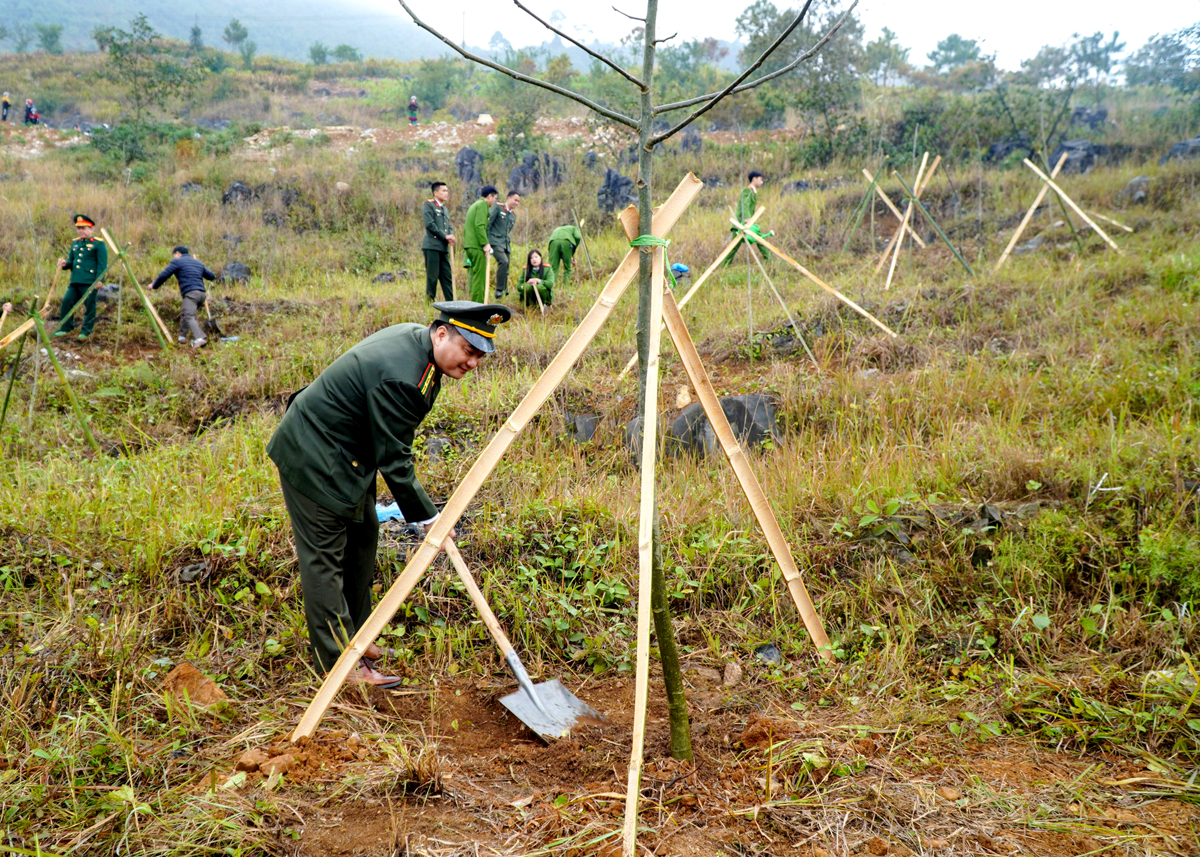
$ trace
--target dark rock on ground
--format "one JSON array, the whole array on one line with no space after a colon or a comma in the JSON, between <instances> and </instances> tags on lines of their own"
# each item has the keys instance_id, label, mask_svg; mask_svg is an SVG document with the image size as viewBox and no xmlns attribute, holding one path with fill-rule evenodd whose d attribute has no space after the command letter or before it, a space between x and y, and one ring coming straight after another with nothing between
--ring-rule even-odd
<instances>
[{"instance_id":1,"label":"dark rock on ground","mask_svg":"<svg viewBox=\"0 0 1200 857\"><path fill-rule=\"evenodd\" d=\"M1030 157L1033 152L1033 144L1027 135L1010 136L998 139L990 144L984 157L985 161L992 162L1004 160L1011 155L1018 154L1023 157Z\"/></svg>"},{"instance_id":2,"label":"dark rock on ground","mask_svg":"<svg viewBox=\"0 0 1200 857\"><path fill-rule=\"evenodd\" d=\"M248 282L251 276L251 269L244 263L237 261L230 261L224 265L218 277L221 282Z\"/></svg>"},{"instance_id":3,"label":"dark rock on ground","mask_svg":"<svg viewBox=\"0 0 1200 857\"><path fill-rule=\"evenodd\" d=\"M801 192L813 189L814 185L806 180L799 180L786 183L781 187L784 194Z\"/></svg>"},{"instance_id":4,"label":"dark rock on ground","mask_svg":"<svg viewBox=\"0 0 1200 857\"><path fill-rule=\"evenodd\" d=\"M119 299L120 291L120 285L113 283L108 283L97 287L96 292L98 300L103 301L115 301Z\"/></svg>"},{"instance_id":5,"label":"dark rock on ground","mask_svg":"<svg viewBox=\"0 0 1200 857\"><path fill-rule=\"evenodd\" d=\"M703 181L706 188L716 188L723 187L725 184L724 180L718 176L704 176Z\"/></svg>"},{"instance_id":6,"label":"dark rock on ground","mask_svg":"<svg viewBox=\"0 0 1200 857\"><path fill-rule=\"evenodd\" d=\"M222 203L225 205L249 203L258 197L256 190L240 181L234 181L226 191L222 194Z\"/></svg>"},{"instance_id":7,"label":"dark rock on ground","mask_svg":"<svg viewBox=\"0 0 1200 857\"><path fill-rule=\"evenodd\" d=\"M372 278L372 283L392 283L409 276L409 272L403 269L395 271L386 271L379 273Z\"/></svg>"},{"instance_id":8,"label":"dark rock on ground","mask_svg":"<svg viewBox=\"0 0 1200 857\"><path fill-rule=\"evenodd\" d=\"M588 151L583 158L584 166L588 169L592 169L596 167L598 158L596 153L593 151Z\"/></svg>"},{"instance_id":9,"label":"dark rock on ground","mask_svg":"<svg viewBox=\"0 0 1200 857\"><path fill-rule=\"evenodd\" d=\"M327 87L321 87L313 91L313 95L327 97L332 95L331 90Z\"/></svg>"},{"instance_id":10,"label":"dark rock on ground","mask_svg":"<svg viewBox=\"0 0 1200 857\"><path fill-rule=\"evenodd\" d=\"M231 250L236 249L244 241L244 237L239 235L228 233L223 233L221 237L229 246Z\"/></svg>"},{"instance_id":11,"label":"dark rock on ground","mask_svg":"<svg viewBox=\"0 0 1200 857\"><path fill-rule=\"evenodd\" d=\"M1200 157L1200 136L1183 140L1173 144L1167 154L1158 160L1161 166L1172 159L1186 159Z\"/></svg>"},{"instance_id":12,"label":"dark rock on ground","mask_svg":"<svg viewBox=\"0 0 1200 857\"><path fill-rule=\"evenodd\" d=\"M454 447L453 441L445 437L434 437L427 439L425 446L426 455L429 460L434 461L441 459Z\"/></svg>"},{"instance_id":13,"label":"dark rock on ground","mask_svg":"<svg viewBox=\"0 0 1200 857\"><path fill-rule=\"evenodd\" d=\"M572 440L578 443L586 443L592 440L601 421L601 416L594 414L569 414L565 414L565 427L564 434Z\"/></svg>"},{"instance_id":14,"label":"dark rock on ground","mask_svg":"<svg viewBox=\"0 0 1200 857\"><path fill-rule=\"evenodd\" d=\"M1083 125L1094 131L1103 129L1108 120L1107 109L1084 106L1077 106L1072 112L1071 125Z\"/></svg>"},{"instance_id":15,"label":"dark rock on ground","mask_svg":"<svg viewBox=\"0 0 1200 857\"><path fill-rule=\"evenodd\" d=\"M597 203L602 210L609 212L615 211L635 202L634 184L633 180L622 175L612 168L607 168L605 174L603 182L597 192Z\"/></svg>"},{"instance_id":16,"label":"dark rock on ground","mask_svg":"<svg viewBox=\"0 0 1200 857\"><path fill-rule=\"evenodd\" d=\"M754 651L755 656L760 660L766 663L774 665L782 664L783 658L779 649L774 645L769 643L758 646Z\"/></svg>"},{"instance_id":17,"label":"dark rock on ground","mask_svg":"<svg viewBox=\"0 0 1200 857\"><path fill-rule=\"evenodd\" d=\"M1056 164L1065 151L1067 155L1067 159L1062 169L1062 174L1085 173L1095 166L1096 158L1106 153L1105 147L1097 145L1086 139L1075 139L1065 141L1059 145L1049 160L1052 167Z\"/></svg>"},{"instance_id":18,"label":"dark rock on ground","mask_svg":"<svg viewBox=\"0 0 1200 857\"><path fill-rule=\"evenodd\" d=\"M460 181L467 188L472 191L472 198L477 194L478 188L485 184L482 174L483 157L478 151L471 147L464 147L455 154L455 168Z\"/></svg>"},{"instance_id":19,"label":"dark rock on ground","mask_svg":"<svg viewBox=\"0 0 1200 857\"><path fill-rule=\"evenodd\" d=\"M410 157L396 160L392 167L398 171L413 170L423 173L432 173L439 169L437 164L433 161L421 158ZM422 181L419 185L428 187L428 182Z\"/></svg>"},{"instance_id":20,"label":"dark rock on ground","mask_svg":"<svg viewBox=\"0 0 1200 857\"><path fill-rule=\"evenodd\" d=\"M181 195L188 196L202 191L204 187L200 184L195 182L187 182L179 186L179 191Z\"/></svg>"},{"instance_id":21,"label":"dark rock on ground","mask_svg":"<svg viewBox=\"0 0 1200 857\"><path fill-rule=\"evenodd\" d=\"M1126 199L1135 204L1141 204L1145 203L1147 199L1150 180L1148 176L1140 175L1130 180L1118 195L1118 198Z\"/></svg>"},{"instance_id":22,"label":"dark rock on ground","mask_svg":"<svg viewBox=\"0 0 1200 857\"><path fill-rule=\"evenodd\" d=\"M679 143L681 151L691 154L699 154L702 149L702 139L699 133L693 128L689 128L683 135Z\"/></svg>"},{"instance_id":23,"label":"dark rock on ground","mask_svg":"<svg viewBox=\"0 0 1200 857\"><path fill-rule=\"evenodd\" d=\"M774 403L766 396L757 393L721 398L720 403L735 435L740 443L753 446L777 435ZM691 452L705 456L718 450L719 444L712 426L699 403L694 403L683 410L670 426L668 433L671 450L678 452Z\"/></svg>"},{"instance_id":24,"label":"dark rock on ground","mask_svg":"<svg viewBox=\"0 0 1200 857\"><path fill-rule=\"evenodd\" d=\"M523 195L535 192L544 187L548 189L562 184L563 165L561 160L546 153L525 155L521 163L510 172L507 190L517 192Z\"/></svg>"},{"instance_id":25,"label":"dark rock on ground","mask_svg":"<svg viewBox=\"0 0 1200 857\"><path fill-rule=\"evenodd\" d=\"M1046 236L1039 235L1015 246L1012 252L1017 255L1023 255L1034 252L1041 248L1047 241Z\"/></svg>"}]
</instances>

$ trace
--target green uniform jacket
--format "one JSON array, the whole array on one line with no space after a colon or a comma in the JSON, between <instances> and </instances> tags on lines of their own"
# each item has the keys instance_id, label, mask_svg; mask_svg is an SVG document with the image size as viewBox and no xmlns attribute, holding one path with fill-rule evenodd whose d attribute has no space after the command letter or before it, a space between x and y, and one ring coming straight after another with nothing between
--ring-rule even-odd
<instances>
[{"instance_id":1,"label":"green uniform jacket","mask_svg":"<svg viewBox=\"0 0 1200 857\"><path fill-rule=\"evenodd\" d=\"M421 250L433 250L445 253L448 249L447 235L452 234L452 227L450 222L447 208L430 199L423 204L422 213L425 233L421 246Z\"/></svg>"},{"instance_id":2,"label":"green uniform jacket","mask_svg":"<svg viewBox=\"0 0 1200 857\"><path fill-rule=\"evenodd\" d=\"M555 284L555 271L548 265L544 264L539 268L533 269L529 268L523 269L522 278L523 282L517 288L518 296L527 303L535 303L537 299L533 295L533 289L537 287L544 304L550 304L553 299L553 288ZM539 287L528 281L534 278L542 280Z\"/></svg>"},{"instance_id":3,"label":"green uniform jacket","mask_svg":"<svg viewBox=\"0 0 1200 857\"><path fill-rule=\"evenodd\" d=\"M266 448L283 477L304 495L338 515L361 521L364 503L377 471L382 474L407 522L426 521L438 512L415 476L411 450L415 430L429 412L440 391L441 373L434 364L431 337L428 327L410 323L388 327L359 342L325 369L318 378L295 396Z\"/></svg>"},{"instance_id":4,"label":"green uniform jacket","mask_svg":"<svg viewBox=\"0 0 1200 857\"><path fill-rule=\"evenodd\" d=\"M489 205L486 199L479 198L468 209L466 214L462 246L466 249L482 249L488 242L488 221Z\"/></svg>"},{"instance_id":5,"label":"green uniform jacket","mask_svg":"<svg viewBox=\"0 0 1200 857\"><path fill-rule=\"evenodd\" d=\"M107 247L104 241L97 238L87 240L79 239L72 241L66 259L66 269L71 270L70 284L82 284L90 287L103 273L108 266Z\"/></svg>"},{"instance_id":6,"label":"green uniform jacket","mask_svg":"<svg viewBox=\"0 0 1200 857\"><path fill-rule=\"evenodd\" d=\"M562 240L569 241L573 247L578 247L582 240L582 236L580 230L575 225L565 225L559 227L552 231L549 241L558 241Z\"/></svg>"},{"instance_id":7,"label":"green uniform jacket","mask_svg":"<svg viewBox=\"0 0 1200 857\"><path fill-rule=\"evenodd\" d=\"M757 195L754 189L748 186L742 189L737 206L735 219L744 224L748 220L752 217L757 207Z\"/></svg>"},{"instance_id":8,"label":"green uniform jacket","mask_svg":"<svg viewBox=\"0 0 1200 857\"><path fill-rule=\"evenodd\" d=\"M510 233L515 223L515 212L509 211L505 205L497 203L491 207L488 216L487 233L488 241L494 249L500 249L506 252L511 252Z\"/></svg>"}]
</instances>

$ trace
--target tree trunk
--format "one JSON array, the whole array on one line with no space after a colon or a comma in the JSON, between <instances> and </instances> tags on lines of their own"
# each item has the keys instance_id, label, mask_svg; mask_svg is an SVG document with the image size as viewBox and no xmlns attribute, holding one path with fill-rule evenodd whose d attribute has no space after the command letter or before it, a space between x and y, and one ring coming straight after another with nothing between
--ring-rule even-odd
<instances>
[{"instance_id":1,"label":"tree trunk","mask_svg":"<svg viewBox=\"0 0 1200 857\"><path fill-rule=\"evenodd\" d=\"M678 655L666 593L659 523L655 498L652 549L652 606L656 637L658 641L669 711L671 756L692 761L689 721ZM652 187L653 149L649 144L653 130L652 98L651 93L654 64L657 0L648 0L644 36L643 83L639 137L638 213L640 234L650 234L652 226ZM637 329L637 346L639 358L639 413L644 438L649 404L646 400L650 328L650 307L653 284L652 263L654 248L644 248L639 254L639 299Z\"/></svg>"}]
</instances>

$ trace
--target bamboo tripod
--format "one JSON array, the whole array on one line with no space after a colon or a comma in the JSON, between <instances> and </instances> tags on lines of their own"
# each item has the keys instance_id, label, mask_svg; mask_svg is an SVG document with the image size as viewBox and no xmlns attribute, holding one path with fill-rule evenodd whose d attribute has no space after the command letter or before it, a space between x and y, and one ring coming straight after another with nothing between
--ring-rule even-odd
<instances>
[{"instance_id":1,"label":"bamboo tripod","mask_svg":"<svg viewBox=\"0 0 1200 857\"><path fill-rule=\"evenodd\" d=\"M651 311L651 356L656 359L660 331L664 322L709 419L781 569L787 588L822 659L831 660L830 644L775 515L724 414L671 294L664 294L664 256L661 248L631 248L606 284L591 309L498 432L479 455L395 583L387 591L332 668L291 735L292 742L311 736L354 666L398 610L442 548L462 513L522 430L539 411L599 331L638 272L640 252L653 251L655 279ZM646 516L652 496L645 489L653 483L655 451L656 401L651 396L642 448L643 515L639 530L638 687L639 702L635 709L635 750L631 760L631 778L639 778L645 719L645 695L648 683L650 599L648 565L643 565L649 544ZM664 239L704 185L690 172L655 215L651 235ZM639 234L637 211L630 206L619 217L630 239ZM637 788L631 790L634 822L636 818ZM650 381L657 390L657 372L650 372Z\"/></svg>"}]
</instances>

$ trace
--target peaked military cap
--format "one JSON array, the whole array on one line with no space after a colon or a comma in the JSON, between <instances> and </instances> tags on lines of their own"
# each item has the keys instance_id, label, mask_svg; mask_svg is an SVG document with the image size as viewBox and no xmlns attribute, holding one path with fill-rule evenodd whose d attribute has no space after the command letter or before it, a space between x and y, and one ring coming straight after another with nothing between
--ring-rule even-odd
<instances>
[{"instance_id":1,"label":"peaked military cap","mask_svg":"<svg viewBox=\"0 0 1200 857\"><path fill-rule=\"evenodd\" d=\"M77 213L73 218L73 226L86 226L95 227L95 221L86 215Z\"/></svg>"},{"instance_id":2,"label":"peaked military cap","mask_svg":"<svg viewBox=\"0 0 1200 857\"><path fill-rule=\"evenodd\" d=\"M491 353L495 350L494 341L496 325L507 322L511 316L509 308L501 304L484 304L466 300L436 302L432 306L440 312L439 320L443 321L450 325L472 345L484 353Z\"/></svg>"}]
</instances>

